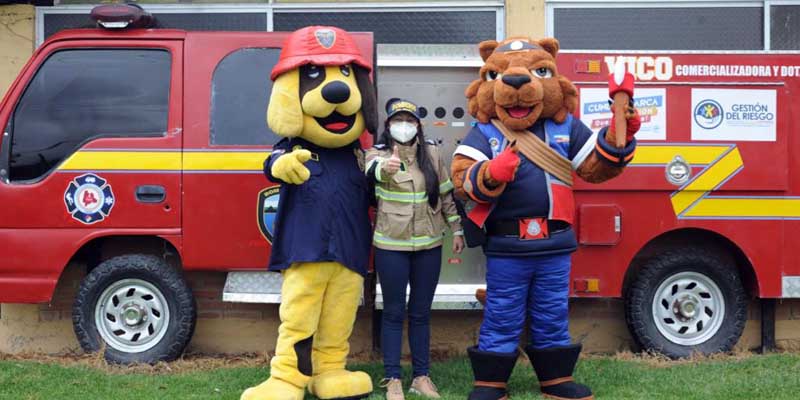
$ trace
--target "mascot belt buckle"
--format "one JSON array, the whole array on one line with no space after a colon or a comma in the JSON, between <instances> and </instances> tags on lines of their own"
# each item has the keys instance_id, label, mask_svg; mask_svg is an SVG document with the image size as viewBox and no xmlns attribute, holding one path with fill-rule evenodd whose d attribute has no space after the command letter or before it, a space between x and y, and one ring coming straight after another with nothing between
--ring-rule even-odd
<instances>
[{"instance_id":1,"label":"mascot belt buckle","mask_svg":"<svg viewBox=\"0 0 800 400\"><path fill-rule=\"evenodd\" d=\"M537 240L549 237L548 227L546 218L525 218L519 220L519 238L522 240Z\"/></svg>"}]
</instances>

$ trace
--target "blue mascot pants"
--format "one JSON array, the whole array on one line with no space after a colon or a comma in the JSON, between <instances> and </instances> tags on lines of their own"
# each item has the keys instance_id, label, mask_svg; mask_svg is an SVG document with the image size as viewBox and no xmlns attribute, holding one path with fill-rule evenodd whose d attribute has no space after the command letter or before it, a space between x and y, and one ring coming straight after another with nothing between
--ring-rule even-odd
<instances>
[{"instance_id":1,"label":"blue mascot pants","mask_svg":"<svg viewBox=\"0 0 800 400\"><path fill-rule=\"evenodd\" d=\"M571 345L571 340L568 329L568 297L571 253L553 255L518 257L487 257L487 297L478 345L481 351L511 353L516 351L525 322L526 312L530 319L530 341L534 348L539 349Z\"/></svg>"}]
</instances>

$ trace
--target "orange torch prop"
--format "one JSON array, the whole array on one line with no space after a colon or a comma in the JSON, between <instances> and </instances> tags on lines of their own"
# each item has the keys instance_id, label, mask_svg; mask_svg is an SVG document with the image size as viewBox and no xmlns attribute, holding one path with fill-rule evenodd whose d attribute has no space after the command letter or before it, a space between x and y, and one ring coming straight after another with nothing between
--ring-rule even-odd
<instances>
[{"instance_id":1,"label":"orange torch prop","mask_svg":"<svg viewBox=\"0 0 800 400\"><path fill-rule=\"evenodd\" d=\"M633 113L633 108L632 101L634 89L634 76L626 71L625 63L618 63L608 79L609 87L609 97L612 101L611 107L614 114L614 120L610 122L615 124L615 145L619 148L624 148L626 144L627 120Z\"/></svg>"}]
</instances>

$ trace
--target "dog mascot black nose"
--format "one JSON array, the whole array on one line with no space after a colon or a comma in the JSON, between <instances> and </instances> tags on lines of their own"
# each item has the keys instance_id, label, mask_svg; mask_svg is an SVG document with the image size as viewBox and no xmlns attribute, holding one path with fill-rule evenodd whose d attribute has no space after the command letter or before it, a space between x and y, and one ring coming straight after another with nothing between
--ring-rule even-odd
<instances>
[{"instance_id":1,"label":"dog mascot black nose","mask_svg":"<svg viewBox=\"0 0 800 400\"><path fill-rule=\"evenodd\" d=\"M337 104L343 103L349 99L350 93L350 89L344 82L336 81L327 84L323 87L321 92L324 99L330 103Z\"/></svg>"}]
</instances>

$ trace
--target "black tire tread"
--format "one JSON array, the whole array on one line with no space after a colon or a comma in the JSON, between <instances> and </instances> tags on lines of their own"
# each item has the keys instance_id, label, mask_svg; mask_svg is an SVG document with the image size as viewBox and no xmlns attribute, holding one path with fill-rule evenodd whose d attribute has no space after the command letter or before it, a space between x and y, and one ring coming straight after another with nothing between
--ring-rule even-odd
<instances>
[{"instance_id":1,"label":"black tire tread","mask_svg":"<svg viewBox=\"0 0 800 400\"><path fill-rule=\"evenodd\" d=\"M719 252L699 247L690 247L665 251L647 260L638 273L628 291L625 306L626 323L637 345L643 350L659 352L671 358L682 358L697 353L705 355L718 352L731 352L741 336L747 319L748 299L737 270L731 261L726 260ZM726 319L714 337L705 343L693 346L682 346L684 351L675 350L678 346L657 334L653 335L647 324L651 324L651 297L654 291L667 275L688 270L714 275L709 277L715 281L726 298ZM717 342L713 349L703 345L715 340ZM697 265L703 268L687 268L686 265Z\"/></svg>"},{"instance_id":2,"label":"black tire tread","mask_svg":"<svg viewBox=\"0 0 800 400\"><path fill-rule=\"evenodd\" d=\"M121 364L142 363L152 364L163 361L171 361L180 357L193 334L196 321L196 304L191 290L179 271L169 265L160 257L148 254L127 254L108 259L89 272L82 282L74 302L72 313L74 331L83 350L92 353L100 351L104 346L94 324L94 303L105 287L100 287L106 282L114 282L116 276L134 274L158 286L168 301L170 296L174 296L177 310L171 310L171 319L177 316L177 322L170 321L172 332L168 332L159 344L145 352L134 354L122 353L106 346L104 356L108 362Z\"/></svg>"}]
</instances>

